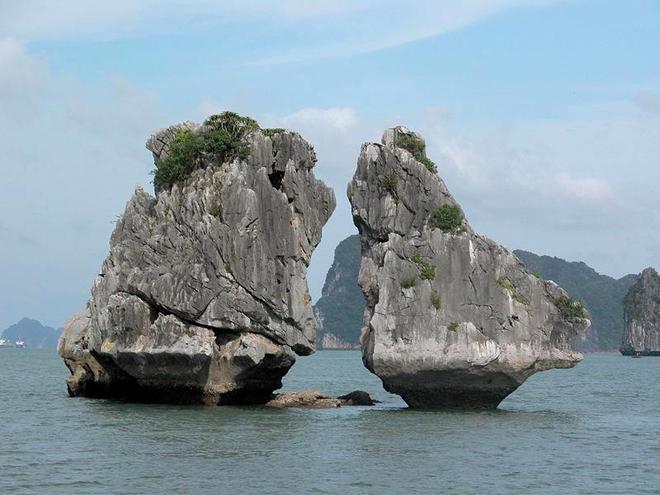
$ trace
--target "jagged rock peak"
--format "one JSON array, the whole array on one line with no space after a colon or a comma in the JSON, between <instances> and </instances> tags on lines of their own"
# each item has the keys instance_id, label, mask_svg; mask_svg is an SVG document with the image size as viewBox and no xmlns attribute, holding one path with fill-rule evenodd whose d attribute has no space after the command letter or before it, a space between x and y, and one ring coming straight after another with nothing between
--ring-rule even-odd
<instances>
[{"instance_id":1,"label":"jagged rock peak","mask_svg":"<svg viewBox=\"0 0 660 495\"><path fill-rule=\"evenodd\" d=\"M624 314L625 328L621 350L623 355L660 355L660 277L654 268L649 267L642 271L636 283L631 287L624 300Z\"/></svg>"},{"instance_id":2,"label":"jagged rock peak","mask_svg":"<svg viewBox=\"0 0 660 495\"><path fill-rule=\"evenodd\" d=\"M224 113L201 124L184 123L153 134L146 146L154 153L157 194L155 198L138 188L118 221L110 242L110 251L94 283L86 309L68 321L58 348L72 374L67 383L70 394L171 402L246 403L267 402L298 355L311 354L315 344L315 322L305 274L314 250L320 241L322 228L335 208L334 192L313 176L316 159L312 146L297 134L278 129L261 130L252 119Z\"/></svg>"},{"instance_id":3,"label":"jagged rock peak","mask_svg":"<svg viewBox=\"0 0 660 495\"><path fill-rule=\"evenodd\" d=\"M569 341L589 326L586 311L562 289L552 282L542 280L528 272L520 261L505 248L472 230L460 206L451 195L443 181L427 163L423 138L401 126L385 131L382 144L366 143L362 146L355 174L348 188L354 221L360 233L362 254L359 280L367 303L361 341L363 360L367 368L380 377L388 391L398 394L412 407L494 407L536 371L574 366L582 356L570 348Z\"/></svg>"}]
</instances>

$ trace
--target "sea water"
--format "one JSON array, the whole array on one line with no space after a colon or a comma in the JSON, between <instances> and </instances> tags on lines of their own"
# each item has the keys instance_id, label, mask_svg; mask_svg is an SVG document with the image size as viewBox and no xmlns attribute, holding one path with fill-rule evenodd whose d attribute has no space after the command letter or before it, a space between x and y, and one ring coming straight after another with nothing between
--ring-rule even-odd
<instances>
[{"instance_id":1,"label":"sea water","mask_svg":"<svg viewBox=\"0 0 660 495\"><path fill-rule=\"evenodd\" d=\"M416 411L383 390L379 380L362 367L359 351L322 351L298 361L285 380L285 389L315 388L335 395L362 388L383 402L377 406L316 410L274 410L256 407L191 407L137 404L67 397L64 381L68 372L54 351L2 349L0 353L0 494L144 494L148 493L235 494L422 494L660 494L660 358L631 359L615 354L590 354L575 369L548 371L534 376L492 412Z\"/></svg>"}]
</instances>

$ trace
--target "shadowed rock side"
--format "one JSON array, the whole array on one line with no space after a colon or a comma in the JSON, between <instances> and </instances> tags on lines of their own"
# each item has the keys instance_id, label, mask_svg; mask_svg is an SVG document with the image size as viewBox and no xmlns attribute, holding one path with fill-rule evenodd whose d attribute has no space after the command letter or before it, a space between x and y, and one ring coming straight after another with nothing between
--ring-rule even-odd
<instances>
[{"instance_id":1,"label":"shadowed rock side","mask_svg":"<svg viewBox=\"0 0 660 495\"><path fill-rule=\"evenodd\" d=\"M221 161L204 154L188 179L160 189L155 198L138 188L118 221L110 242L110 253L94 283L86 310L69 320L57 348L72 373L67 382L70 395L164 402L220 404L235 403L266 403L294 362L296 356L312 353L315 345L315 321L305 276L313 251L321 239L321 230L335 208L334 192L314 177L315 154L313 148L296 133L280 130L265 132L257 128L246 134L247 157ZM198 133L202 127L188 123L158 132L147 143L157 163L166 157L178 129L190 129Z\"/></svg>"},{"instance_id":2,"label":"shadowed rock side","mask_svg":"<svg viewBox=\"0 0 660 495\"><path fill-rule=\"evenodd\" d=\"M647 268L640 275L637 282L630 289L624 300L624 311L625 329L621 349L622 355L660 356L660 275L652 268Z\"/></svg>"},{"instance_id":3,"label":"shadowed rock side","mask_svg":"<svg viewBox=\"0 0 660 495\"><path fill-rule=\"evenodd\" d=\"M570 368L583 358L569 347L569 341L589 326L584 309L553 282L540 280L526 271L524 265L509 251L471 229L460 208L430 164L423 153L423 138L403 127L386 130L381 144L367 143L362 147L356 172L348 189L354 220L361 237L362 256L359 281L367 301L361 340L363 360L367 368L381 378L386 390L399 395L411 406L423 408L448 407L493 408L535 372L555 368ZM416 156L397 144L417 142Z\"/></svg>"}]
</instances>

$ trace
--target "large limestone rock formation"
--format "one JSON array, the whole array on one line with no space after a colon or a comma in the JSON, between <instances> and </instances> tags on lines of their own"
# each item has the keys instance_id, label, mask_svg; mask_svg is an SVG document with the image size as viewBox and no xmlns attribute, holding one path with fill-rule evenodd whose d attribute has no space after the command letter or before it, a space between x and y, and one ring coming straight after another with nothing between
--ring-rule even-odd
<instances>
[{"instance_id":1,"label":"large limestone rock formation","mask_svg":"<svg viewBox=\"0 0 660 495\"><path fill-rule=\"evenodd\" d=\"M369 143L363 145L354 177L348 189L354 220L361 236L362 252L360 284L367 300L361 339L363 360L367 368L380 377L388 391L398 394L412 407L495 407L535 372L555 368L573 367L582 357L569 347L569 341L589 326L584 309L554 283L538 279L508 250L474 231L465 220L461 209L435 172L435 164L426 158L423 138L403 127L386 130L381 144Z\"/></svg>"},{"instance_id":2,"label":"large limestone rock formation","mask_svg":"<svg viewBox=\"0 0 660 495\"><path fill-rule=\"evenodd\" d=\"M637 282L631 287L624 300L624 311L625 329L621 349L621 353L625 355L653 355L660 356L660 275L652 268L647 268L640 275Z\"/></svg>"},{"instance_id":3,"label":"large limestone rock formation","mask_svg":"<svg viewBox=\"0 0 660 495\"><path fill-rule=\"evenodd\" d=\"M68 321L58 348L72 374L67 384L71 395L126 398L136 400L211 404L267 402L298 355L311 354L315 345L315 322L305 274L313 251L321 239L321 229L335 208L334 193L312 174L316 159L313 148L296 133L280 130L262 131L256 127L245 136L246 156L221 162L204 153L194 173L182 183L160 188L155 198L138 188L121 216L111 237L110 252L94 282L91 298L83 312ZM178 130L187 129L199 134L201 127L189 123L157 132L147 143L157 163L167 157Z\"/></svg>"}]
</instances>

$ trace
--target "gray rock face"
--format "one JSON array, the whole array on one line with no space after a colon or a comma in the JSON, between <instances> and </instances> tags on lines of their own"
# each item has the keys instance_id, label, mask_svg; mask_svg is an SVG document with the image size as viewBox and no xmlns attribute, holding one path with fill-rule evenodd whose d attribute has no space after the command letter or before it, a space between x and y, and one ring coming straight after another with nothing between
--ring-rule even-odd
<instances>
[{"instance_id":1,"label":"gray rock face","mask_svg":"<svg viewBox=\"0 0 660 495\"><path fill-rule=\"evenodd\" d=\"M336 206L333 191L314 178L315 152L305 140L293 132L277 132L269 137L258 129L247 135L250 151L246 159L215 163L209 158L182 184L158 192L156 198L137 188L111 236L110 251L95 281L87 308L68 322L57 348L71 371L67 386L71 395L124 398L153 401L214 404L267 402L298 355L310 354L315 348L315 322L305 274L314 249L321 240L321 230ZM187 123L155 133L147 143L156 161L165 157L176 128L198 129L195 124Z\"/></svg>"},{"instance_id":2,"label":"gray rock face","mask_svg":"<svg viewBox=\"0 0 660 495\"><path fill-rule=\"evenodd\" d=\"M621 353L625 355L653 355L660 356L660 275L652 268L647 268L640 275L637 282L631 287L624 300L624 311L625 329L621 349Z\"/></svg>"},{"instance_id":3,"label":"gray rock face","mask_svg":"<svg viewBox=\"0 0 660 495\"><path fill-rule=\"evenodd\" d=\"M367 302L361 339L363 360L367 368L381 378L386 389L399 395L412 407L495 407L535 372L555 368L569 368L579 362L582 356L570 348L569 341L588 327L589 321L581 308L575 306L562 289L552 282L541 280L527 272L523 264L505 248L474 232L464 219L460 208L439 177L414 158L410 152L395 145L406 137L424 141L403 126L385 131L382 144L368 143L363 145L354 177L348 188L354 221L361 235L362 255L359 280ZM567 306L580 314L568 315Z\"/></svg>"}]
</instances>

